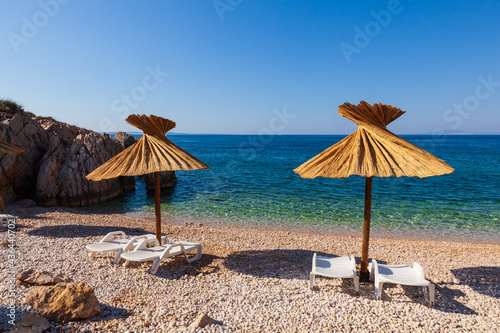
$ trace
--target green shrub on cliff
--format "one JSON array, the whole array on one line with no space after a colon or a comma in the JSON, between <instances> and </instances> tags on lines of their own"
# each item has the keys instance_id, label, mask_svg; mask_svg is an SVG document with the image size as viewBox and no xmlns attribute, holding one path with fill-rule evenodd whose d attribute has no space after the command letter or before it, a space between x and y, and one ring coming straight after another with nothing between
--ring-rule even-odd
<instances>
[{"instance_id":1,"label":"green shrub on cliff","mask_svg":"<svg viewBox=\"0 0 500 333\"><path fill-rule=\"evenodd\" d=\"M12 116L17 113L24 113L31 117L37 117L36 115L31 112L25 111L22 105L9 99L0 99L0 112L4 112ZM56 122L58 121L51 117L38 117L41 119L47 119Z\"/></svg>"},{"instance_id":2,"label":"green shrub on cliff","mask_svg":"<svg viewBox=\"0 0 500 333\"><path fill-rule=\"evenodd\" d=\"M9 99L0 99L0 112L5 112L11 114L17 113L20 112L25 112L25 111L21 105Z\"/></svg>"}]
</instances>

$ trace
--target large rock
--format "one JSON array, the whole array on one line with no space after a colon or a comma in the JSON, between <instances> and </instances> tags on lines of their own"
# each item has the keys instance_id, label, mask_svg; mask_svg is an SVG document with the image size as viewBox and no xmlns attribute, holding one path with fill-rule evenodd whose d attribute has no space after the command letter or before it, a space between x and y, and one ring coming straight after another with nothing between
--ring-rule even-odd
<instances>
[{"instance_id":1,"label":"large rock","mask_svg":"<svg viewBox=\"0 0 500 333\"><path fill-rule=\"evenodd\" d=\"M136 142L137 140L136 138L129 134L124 132L117 132L115 135L114 140L120 143L125 149L127 148Z\"/></svg>"},{"instance_id":2,"label":"large rock","mask_svg":"<svg viewBox=\"0 0 500 333\"><path fill-rule=\"evenodd\" d=\"M174 171L167 171L165 172L160 172L160 188L162 189L171 187L175 186L177 182L177 179ZM148 174L144 176L147 191L148 190L154 190L154 174Z\"/></svg>"},{"instance_id":3,"label":"large rock","mask_svg":"<svg viewBox=\"0 0 500 333\"><path fill-rule=\"evenodd\" d=\"M0 195L0 213L3 213L5 209L4 205L4 201L2 197Z\"/></svg>"},{"instance_id":4,"label":"large rock","mask_svg":"<svg viewBox=\"0 0 500 333\"><path fill-rule=\"evenodd\" d=\"M47 285L54 285L58 283L65 282L73 282L72 279L62 274L56 274L45 271L39 272L32 269L28 269L23 271L17 275L15 284L24 286L29 287L36 285L42 286Z\"/></svg>"},{"instance_id":5,"label":"large rock","mask_svg":"<svg viewBox=\"0 0 500 333\"><path fill-rule=\"evenodd\" d=\"M34 199L40 206L83 206L103 202L121 195L125 191L134 189L134 177L125 177L97 182L87 180L85 176L116 154L124 149L122 144L114 140L109 136L59 122L49 118L38 117L25 112L10 113L0 112L0 140L10 143L24 149L21 154L0 155L0 195L7 203L26 198Z\"/></svg>"},{"instance_id":6,"label":"large rock","mask_svg":"<svg viewBox=\"0 0 500 333\"><path fill-rule=\"evenodd\" d=\"M29 208L36 207L37 205L37 203L32 200L28 199L24 199L22 200L16 201L14 205L20 208Z\"/></svg>"},{"instance_id":7,"label":"large rock","mask_svg":"<svg viewBox=\"0 0 500 333\"><path fill-rule=\"evenodd\" d=\"M42 316L36 312L27 312L20 317L17 322L15 326L12 327L9 331L9 333L42 333L48 331L51 327L50 323Z\"/></svg>"},{"instance_id":8,"label":"large rock","mask_svg":"<svg viewBox=\"0 0 500 333\"><path fill-rule=\"evenodd\" d=\"M63 322L87 319L92 317L101 313L100 305L94 293L94 289L83 283L76 283L59 283L53 286L44 286L35 288L28 291L26 295L26 303L30 305L42 315L52 321Z\"/></svg>"}]
</instances>

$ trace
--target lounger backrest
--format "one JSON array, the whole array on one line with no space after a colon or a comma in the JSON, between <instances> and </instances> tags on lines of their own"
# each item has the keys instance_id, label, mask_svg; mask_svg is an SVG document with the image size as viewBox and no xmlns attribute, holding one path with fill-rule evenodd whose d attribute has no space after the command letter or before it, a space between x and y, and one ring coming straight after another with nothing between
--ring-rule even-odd
<instances>
[{"instance_id":1,"label":"lounger backrest","mask_svg":"<svg viewBox=\"0 0 500 333\"><path fill-rule=\"evenodd\" d=\"M114 240L114 237L118 235L125 239L126 235L123 231L113 231L115 232L111 232L104 236L104 238L99 242L109 242Z\"/></svg>"}]
</instances>

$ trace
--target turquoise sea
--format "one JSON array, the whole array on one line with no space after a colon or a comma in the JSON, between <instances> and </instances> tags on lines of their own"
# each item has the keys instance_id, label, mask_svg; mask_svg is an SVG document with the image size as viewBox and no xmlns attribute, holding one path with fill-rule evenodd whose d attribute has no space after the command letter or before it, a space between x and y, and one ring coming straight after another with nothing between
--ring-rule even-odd
<instances>
[{"instance_id":1,"label":"turquoise sea","mask_svg":"<svg viewBox=\"0 0 500 333\"><path fill-rule=\"evenodd\" d=\"M266 136L222 135L169 135L170 140L211 166L209 170L177 172L178 183L174 190L162 192L162 213L164 223L170 220L207 221L246 224L266 224L283 227L308 227L332 231L361 232L363 217L364 191L364 178L354 176L344 179L302 179L292 170L346 136L319 136L297 135ZM417 236L445 238L463 238L478 241L500 241L500 136L402 136L407 140L443 159L456 170L453 174L427 178L373 178L372 235L386 235L409 234ZM153 193L148 193L142 181L138 178L136 190L102 207L112 206L123 212L137 216L152 216L154 212L154 202Z\"/></svg>"}]
</instances>

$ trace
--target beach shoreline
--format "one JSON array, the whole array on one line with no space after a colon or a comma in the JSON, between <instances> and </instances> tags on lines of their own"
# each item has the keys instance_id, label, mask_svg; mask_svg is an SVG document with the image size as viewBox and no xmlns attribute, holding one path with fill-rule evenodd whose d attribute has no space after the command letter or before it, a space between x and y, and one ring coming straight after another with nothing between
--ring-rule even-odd
<instances>
[{"instance_id":1,"label":"beach shoreline","mask_svg":"<svg viewBox=\"0 0 500 333\"><path fill-rule=\"evenodd\" d=\"M218 219L214 217L206 217L204 218L193 216L172 215L164 211L162 213L162 225L169 224L179 225L192 224L216 225L228 227L243 228L249 227L282 230L301 233L341 235L357 237L361 237L363 224L362 219L353 222L351 226L330 224L302 223L290 223L278 221L267 221L263 222L229 219ZM452 230L435 229L433 230L417 228L411 232L408 228L394 229L388 230L387 228L378 226L376 221L372 221L370 236L372 238L431 240L435 241L486 244L495 244L499 243L500 233L495 234L484 232L481 233L476 230ZM125 216L136 219L148 219L154 224L155 218L154 212L122 212L108 208L103 208L88 207L80 208L64 208L42 208L42 210L50 211L59 209L92 214L122 214Z\"/></svg>"},{"instance_id":2,"label":"beach shoreline","mask_svg":"<svg viewBox=\"0 0 500 333\"><path fill-rule=\"evenodd\" d=\"M384 288L383 300L376 301L372 283L361 284L360 296L355 295L351 280L318 278L316 291L309 291L308 282L313 252L336 256L355 255L358 266L361 249L361 232L355 235L328 233L255 226L241 226L193 221L181 223L162 223L162 230L171 241L182 240L198 242L203 245L203 259L188 265L181 257L163 262L155 276L150 274L151 262L132 265L128 268L111 264L112 256L103 254L90 259L84 245L97 242L109 231L124 230L128 235L154 231L154 222L149 219L133 218L123 214L90 213L89 209L26 208L26 216L18 220L17 238L18 246L17 271L30 268L67 274L75 281L93 286L104 312L95 319L61 325L58 329L78 332L87 330L153 332L163 329L167 331L183 331L204 310L212 317L222 321L223 325L212 325L200 330L205 332L238 331L276 331L289 332L334 330L341 331L419 331L424 332L475 331L494 331L500 328L500 297L498 289L500 270L500 242L481 243L392 237L378 237L375 232L370 243L370 257L391 264L413 264L414 260L423 266L426 278L436 284L436 304L432 309L426 306L420 289L397 286ZM24 297L29 288L17 286L17 300L20 311L26 311ZM0 278L1 304L6 304L6 273L3 269ZM0 236L4 241L7 233L2 229ZM6 267L6 258L1 259L2 268Z\"/></svg>"}]
</instances>

